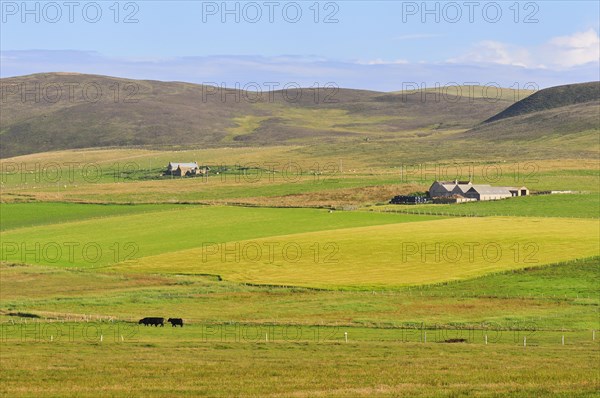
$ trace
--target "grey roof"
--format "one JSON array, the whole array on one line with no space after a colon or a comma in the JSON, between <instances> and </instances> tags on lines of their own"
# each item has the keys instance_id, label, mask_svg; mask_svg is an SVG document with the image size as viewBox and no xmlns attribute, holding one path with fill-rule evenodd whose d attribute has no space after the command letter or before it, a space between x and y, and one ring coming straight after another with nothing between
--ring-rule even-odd
<instances>
[{"instance_id":1,"label":"grey roof","mask_svg":"<svg viewBox=\"0 0 600 398\"><path fill-rule=\"evenodd\" d=\"M180 163L170 162L169 165L172 169L175 169L179 167L184 168L198 168L198 164L196 162L188 163Z\"/></svg>"},{"instance_id":2,"label":"grey roof","mask_svg":"<svg viewBox=\"0 0 600 398\"><path fill-rule=\"evenodd\" d=\"M430 188L430 194L432 188L436 185L444 188L448 194L452 194L452 196L463 196L461 195L471 196L476 193L482 195L490 195L513 196L513 192L523 189L528 189L525 187L509 187L503 186L497 187L486 184L473 184L469 181L458 181L435 181ZM442 196L447 196L447 194L439 193ZM472 195L467 195L468 192Z\"/></svg>"},{"instance_id":3,"label":"grey roof","mask_svg":"<svg viewBox=\"0 0 600 398\"><path fill-rule=\"evenodd\" d=\"M458 183L455 181L435 181L432 186L436 184L440 185L448 191L448 193L461 194L465 194L468 192L474 193L476 192L480 194L489 195L511 195L511 191L522 189L527 189L524 187L519 188L511 187L495 187L488 184L473 184L468 182L462 181L458 181Z\"/></svg>"},{"instance_id":4,"label":"grey roof","mask_svg":"<svg viewBox=\"0 0 600 398\"><path fill-rule=\"evenodd\" d=\"M466 193L469 189L473 187L475 185L468 183L462 184L458 183L460 184L455 184L451 190L456 192L456 188L460 189L461 192Z\"/></svg>"},{"instance_id":5,"label":"grey roof","mask_svg":"<svg viewBox=\"0 0 600 398\"><path fill-rule=\"evenodd\" d=\"M508 187L493 187L489 185L473 185L469 191L470 192L476 192L480 194L492 195L499 194L506 194L510 195L510 188Z\"/></svg>"},{"instance_id":6,"label":"grey roof","mask_svg":"<svg viewBox=\"0 0 600 398\"><path fill-rule=\"evenodd\" d=\"M451 191L458 185L455 181L435 181L433 185L438 184L445 188L446 190ZM463 191L465 191L465 189L463 189L472 186L468 184L458 184L459 188L460 186Z\"/></svg>"}]
</instances>

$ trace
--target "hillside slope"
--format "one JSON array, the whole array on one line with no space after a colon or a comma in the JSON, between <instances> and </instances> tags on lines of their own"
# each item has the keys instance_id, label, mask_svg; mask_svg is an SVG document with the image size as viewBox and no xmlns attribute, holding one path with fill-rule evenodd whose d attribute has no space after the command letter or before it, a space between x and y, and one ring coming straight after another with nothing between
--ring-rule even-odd
<instances>
[{"instance_id":1,"label":"hillside slope","mask_svg":"<svg viewBox=\"0 0 600 398\"><path fill-rule=\"evenodd\" d=\"M0 157L5 158L25 154L65 149L116 146L141 146L154 148L211 147L261 145L341 143L374 138L393 139L467 130L513 103L512 99L529 93L512 92L495 101L477 96L473 98L449 94L443 97L412 95L343 89L307 89L256 93L177 82L141 81L102 76L70 73L49 73L1 79L2 109L0 116Z\"/></svg>"},{"instance_id":2,"label":"hillside slope","mask_svg":"<svg viewBox=\"0 0 600 398\"><path fill-rule=\"evenodd\" d=\"M510 106L510 107L466 132L455 135L454 138L498 143L515 141L522 144L526 142L559 146L580 152L598 151L599 147L598 133L600 132L600 82L586 83L555 87L542 90Z\"/></svg>"},{"instance_id":3,"label":"hillside slope","mask_svg":"<svg viewBox=\"0 0 600 398\"><path fill-rule=\"evenodd\" d=\"M600 82L590 82L588 83L575 84L553 87L541 90L515 103L496 115L486 120L485 124L503 119L532 113L547 110L573 105L600 101Z\"/></svg>"}]
</instances>

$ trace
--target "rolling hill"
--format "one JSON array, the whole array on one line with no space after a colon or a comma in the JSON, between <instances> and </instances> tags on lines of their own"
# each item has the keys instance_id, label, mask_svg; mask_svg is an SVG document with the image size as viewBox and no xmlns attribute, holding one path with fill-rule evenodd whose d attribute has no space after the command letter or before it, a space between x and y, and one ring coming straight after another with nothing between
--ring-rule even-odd
<instances>
[{"instance_id":1,"label":"rolling hill","mask_svg":"<svg viewBox=\"0 0 600 398\"><path fill-rule=\"evenodd\" d=\"M455 137L462 139L474 139L487 142L518 141L523 143L543 140L545 144L551 144L555 141L576 150L588 150L592 148L598 149L598 133L600 129L600 82L585 83L553 87L539 91L524 99L513 104L506 109L470 130Z\"/></svg>"},{"instance_id":2,"label":"rolling hill","mask_svg":"<svg viewBox=\"0 0 600 398\"><path fill-rule=\"evenodd\" d=\"M475 86L475 95L471 96L457 92L448 92L443 95L398 92L392 93L330 88L293 90L256 93L187 83L132 80L103 76L68 73L48 73L1 79L2 97L2 112L0 116L0 157L5 158L25 154L76 148L140 146L154 148L209 147L325 143L334 144L348 141L428 136L434 133L464 131L497 113L529 93L506 89L499 100L491 101L477 93L482 89Z\"/></svg>"},{"instance_id":3,"label":"rolling hill","mask_svg":"<svg viewBox=\"0 0 600 398\"><path fill-rule=\"evenodd\" d=\"M485 123L490 123L502 119L544 111L579 104L588 104L600 101L600 82L590 82L588 83L575 84L553 87L541 90L517 102L501 112L486 120Z\"/></svg>"}]
</instances>

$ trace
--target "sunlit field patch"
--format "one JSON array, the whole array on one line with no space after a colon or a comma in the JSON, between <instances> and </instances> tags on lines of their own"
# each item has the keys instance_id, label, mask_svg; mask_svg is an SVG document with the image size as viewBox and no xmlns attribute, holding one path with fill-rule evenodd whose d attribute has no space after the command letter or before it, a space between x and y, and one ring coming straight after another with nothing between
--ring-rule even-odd
<instances>
[{"instance_id":1,"label":"sunlit field patch","mask_svg":"<svg viewBox=\"0 0 600 398\"><path fill-rule=\"evenodd\" d=\"M113 269L123 271L169 273L214 274L233 281L266 284L275 284L330 288L364 288L427 284L473 277L496 271L521 268L596 255L598 251L598 223L593 220L514 218L491 217L487 218L460 218L404 224L397 224L344 229L265 238L247 241L220 243L208 240L199 248L153 256L117 264Z\"/></svg>"}]
</instances>

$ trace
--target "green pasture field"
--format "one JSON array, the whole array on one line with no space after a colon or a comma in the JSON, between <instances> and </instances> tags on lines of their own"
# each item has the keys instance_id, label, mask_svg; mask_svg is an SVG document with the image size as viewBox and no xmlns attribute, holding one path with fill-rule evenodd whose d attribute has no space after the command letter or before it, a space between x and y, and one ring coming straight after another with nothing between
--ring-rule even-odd
<instances>
[{"instance_id":1,"label":"green pasture field","mask_svg":"<svg viewBox=\"0 0 600 398\"><path fill-rule=\"evenodd\" d=\"M592 329L597 328L598 301L598 258L498 274L447 284L387 292L339 292L247 286L195 276L159 276L92 273L52 267L28 266L1 266L0 275L8 290L1 291L1 395L20 396L45 395L98 396L133 395L158 396L176 393L181 396L369 396L444 397L448 396L571 397L591 397L599 386L597 375L598 344L592 340ZM170 316L174 313L186 319L185 328L140 327L123 319L135 320L144 316ZM42 318L8 317L8 313L18 311L37 315ZM443 343L461 337L466 343Z\"/></svg>"},{"instance_id":2,"label":"green pasture field","mask_svg":"<svg viewBox=\"0 0 600 398\"><path fill-rule=\"evenodd\" d=\"M0 230L5 230L42 225L53 224L123 215L171 210L179 207L174 205L138 205L134 206L122 205L95 205L85 204L41 202L39 203L5 203L0 206Z\"/></svg>"},{"instance_id":3,"label":"green pasture field","mask_svg":"<svg viewBox=\"0 0 600 398\"><path fill-rule=\"evenodd\" d=\"M328 343L275 343L191 342L177 335L178 331L166 329L151 333L166 332L164 336L142 339L137 343L11 343L2 356L3 367L1 393L7 396L157 396L173 395L189 397L205 396L214 397L260 396L265 397L311 397L320 396L343 397L441 397L456 396L515 397L592 397L597 390L597 346L589 342L570 346L531 347L523 348L517 344L492 346L459 344L378 342Z\"/></svg>"},{"instance_id":4,"label":"green pasture field","mask_svg":"<svg viewBox=\"0 0 600 398\"><path fill-rule=\"evenodd\" d=\"M595 164L556 160L541 161L536 182L520 184L533 189L570 189L592 192L588 194L540 196L449 206L382 206L397 186L399 194L425 190L431 183L430 176L400 175L393 158L401 159L410 148L380 150L379 143L364 143L338 153L327 148L286 147L168 152L137 150L70 151L23 157L16 161L60 162L75 158L107 165L99 181L76 180L65 184L23 184L21 175L3 175L0 207L0 396L145 396L404 397L590 397L599 390L598 363L600 359L599 286L598 174ZM224 178L165 179L154 174L169 161L195 161L212 165L295 161L337 163L343 158L344 173L304 174L300 182L289 182L279 175L250 182L236 169ZM349 195L361 189L372 189L379 197L357 196L356 205L365 211L189 205L175 202L225 201L267 206L284 200L301 207L306 199ZM183 317L185 328L138 327L137 320L146 316ZM113 165L134 160L145 172L120 171L116 182ZM406 162L437 161L418 151L406 158ZM519 185L512 174L506 172L497 184ZM389 211L427 211L444 215L397 214ZM341 199L314 202L341 209ZM266 247L288 248L289 252L275 251L271 262ZM463 251L460 261L452 260L457 245ZM491 158L476 167L502 164ZM252 257L257 246L265 250L258 260ZM464 344L443 342L453 338L465 338ZM468 246L476 242L473 258L468 257ZM303 254L296 261L293 250L299 247ZM499 247L502 254L496 261L493 250ZM453 217L466 213L484 217ZM109 204L64 203L80 201ZM492 252L478 250L486 244Z\"/></svg>"},{"instance_id":5,"label":"green pasture field","mask_svg":"<svg viewBox=\"0 0 600 398\"><path fill-rule=\"evenodd\" d=\"M130 259L201 247L204 243L217 243L326 230L333 230L356 227L439 219L440 217L427 217L397 214L372 214L365 212L330 212L326 210L306 209L245 208L239 207L166 206L154 208L158 211L91 219L3 231L0 258L4 261L72 267L98 268ZM7 204L7 210L14 206L30 206L34 209L38 204L15 205ZM75 205L90 209L96 205ZM34 250L27 254L27 248ZM101 207L108 210L112 207ZM65 205L55 204L60 207Z\"/></svg>"},{"instance_id":6,"label":"green pasture field","mask_svg":"<svg viewBox=\"0 0 600 398\"><path fill-rule=\"evenodd\" d=\"M81 268L101 268L109 265L113 271L178 274L212 274L237 282L331 288L388 288L469 278L487 273L591 256L598 253L598 229L596 220L549 218L458 218L442 219L438 217L387 213L345 212L308 209L278 209L227 207L167 206L166 210L15 229L2 232L1 257L3 261Z\"/></svg>"},{"instance_id":7,"label":"green pasture field","mask_svg":"<svg viewBox=\"0 0 600 398\"><path fill-rule=\"evenodd\" d=\"M399 327L403 325L437 325L447 328L481 327L487 323L522 328L533 323L542 330L591 330L598 324L598 286L600 274L598 257L587 260L509 271L448 283L400 288L392 291L341 291L253 286L218 280L206 276L112 273L93 272L43 266L1 266L0 270L3 286L0 297L4 322L8 313L21 312L59 319L79 318L83 315L134 321L145 315L169 316L173 312L192 323L217 323L240 322L254 324L342 325L356 327Z\"/></svg>"}]
</instances>

